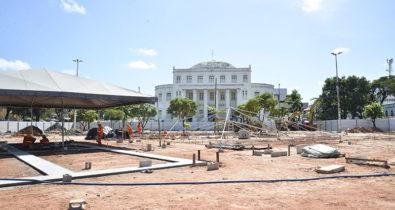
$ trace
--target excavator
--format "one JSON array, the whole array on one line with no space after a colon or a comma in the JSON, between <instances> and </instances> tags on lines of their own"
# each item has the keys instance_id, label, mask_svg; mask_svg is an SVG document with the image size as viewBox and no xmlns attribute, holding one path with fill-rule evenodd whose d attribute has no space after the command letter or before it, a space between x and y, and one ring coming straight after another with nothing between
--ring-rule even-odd
<instances>
[{"instance_id":1,"label":"excavator","mask_svg":"<svg viewBox=\"0 0 395 210\"><path fill-rule=\"evenodd\" d=\"M306 130L313 131L317 130L317 124L313 122L314 108L312 105L309 109L306 109L302 111L304 112L297 111L292 113L292 114L287 121L284 122L290 130ZM294 121L296 120L298 116L305 114L305 113L309 113L309 120Z\"/></svg>"}]
</instances>

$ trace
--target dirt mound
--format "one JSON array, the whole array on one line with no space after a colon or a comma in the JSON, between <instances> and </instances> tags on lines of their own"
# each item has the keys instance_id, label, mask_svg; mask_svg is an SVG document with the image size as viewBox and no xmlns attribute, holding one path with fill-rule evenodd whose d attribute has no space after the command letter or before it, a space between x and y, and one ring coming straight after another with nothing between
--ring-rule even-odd
<instances>
[{"instance_id":1,"label":"dirt mound","mask_svg":"<svg viewBox=\"0 0 395 210\"><path fill-rule=\"evenodd\" d=\"M353 128L349 128L345 131L348 133L369 133L380 132L384 132L381 129L372 127L372 128L359 127L355 127Z\"/></svg>"},{"instance_id":2,"label":"dirt mound","mask_svg":"<svg viewBox=\"0 0 395 210\"><path fill-rule=\"evenodd\" d=\"M26 127L17 132L17 135L20 135L31 134L31 127L33 127L33 135L36 136L41 136L43 134L42 130L35 126L30 126Z\"/></svg>"}]
</instances>

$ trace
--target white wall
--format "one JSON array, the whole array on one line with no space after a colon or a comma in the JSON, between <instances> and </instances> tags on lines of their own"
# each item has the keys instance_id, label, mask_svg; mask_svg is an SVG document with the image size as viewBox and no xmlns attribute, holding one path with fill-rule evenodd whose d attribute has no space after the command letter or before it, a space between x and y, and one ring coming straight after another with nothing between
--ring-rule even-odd
<instances>
[{"instance_id":1,"label":"white wall","mask_svg":"<svg viewBox=\"0 0 395 210\"><path fill-rule=\"evenodd\" d=\"M348 120L343 120L341 121L342 127L342 131L345 131L347 128L360 127L370 128L374 126L373 125L372 121L369 119L352 119ZM384 119L377 119L376 122L376 127L379 128L384 131L395 131L395 118L388 118ZM325 121L313 121L318 124L317 125L320 130L329 131L337 131L337 120L327 120Z\"/></svg>"}]
</instances>

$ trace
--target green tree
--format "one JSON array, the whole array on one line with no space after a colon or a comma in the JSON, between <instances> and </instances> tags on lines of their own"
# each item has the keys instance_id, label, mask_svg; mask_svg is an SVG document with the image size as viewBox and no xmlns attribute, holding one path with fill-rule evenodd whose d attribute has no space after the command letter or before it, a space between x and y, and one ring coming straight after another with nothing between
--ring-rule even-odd
<instances>
[{"instance_id":1,"label":"green tree","mask_svg":"<svg viewBox=\"0 0 395 210\"><path fill-rule=\"evenodd\" d=\"M136 118L141 122L142 126L142 132L144 132L144 129L149 120L157 115L157 111L156 107L150 104L146 103L145 104L141 104L135 105L130 106L129 109L124 109L128 111L124 114L134 117L138 117Z\"/></svg>"},{"instance_id":2,"label":"green tree","mask_svg":"<svg viewBox=\"0 0 395 210\"><path fill-rule=\"evenodd\" d=\"M395 95L395 76L393 76L391 75L390 77L386 76L381 77L378 79L373 81L371 85L371 97L372 101L377 101L381 104L383 104L384 100L390 95Z\"/></svg>"},{"instance_id":3,"label":"green tree","mask_svg":"<svg viewBox=\"0 0 395 210\"><path fill-rule=\"evenodd\" d=\"M89 131L90 127L90 123L94 122L97 118L98 116L97 111L93 110L77 110L77 121L81 122L82 126L83 125L85 131L86 126L87 127Z\"/></svg>"},{"instance_id":4,"label":"green tree","mask_svg":"<svg viewBox=\"0 0 395 210\"><path fill-rule=\"evenodd\" d=\"M376 125L375 122L377 118L380 118L384 116L382 104L381 106L379 103L374 102L369 105L366 105L365 108L364 115L369 118L371 118L373 125L376 129Z\"/></svg>"},{"instance_id":5,"label":"green tree","mask_svg":"<svg viewBox=\"0 0 395 210\"><path fill-rule=\"evenodd\" d=\"M123 118L123 112L120 110L116 109L112 108L114 109L105 109L103 113L103 116L104 120L110 120L111 125L112 127L112 121L115 120L122 120ZM99 116L99 113L98 114Z\"/></svg>"},{"instance_id":6,"label":"green tree","mask_svg":"<svg viewBox=\"0 0 395 210\"><path fill-rule=\"evenodd\" d=\"M295 112L301 112L303 104L302 103L300 94L296 91L298 90L293 90L291 94L288 94L287 93L285 102L289 105L290 105L290 108L289 108L292 113ZM300 115L299 118L300 120Z\"/></svg>"},{"instance_id":7,"label":"green tree","mask_svg":"<svg viewBox=\"0 0 395 210\"><path fill-rule=\"evenodd\" d=\"M256 98L258 101L260 108L263 108L264 110L264 114L265 116L267 112L271 112L275 107L278 103L277 100L274 99L273 95L267 92L261 94L257 96L256 97Z\"/></svg>"},{"instance_id":8,"label":"green tree","mask_svg":"<svg viewBox=\"0 0 395 210\"><path fill-rule=\"evenodd\" d=\"M289 110L285 107L279 107L281 108L272 109L272 111L270 113L270 117L278 118L281 119L289 113Z\"/></svg>"},{"instance_id":9,"label":"green tree","mask_svg":"<svg viewBox=\"0 0 395 210\"><path fill-rule=\"evenodd\" d=\"M371 91L369 80L368 82L365 77L348 76L350 77L343 77L339 78L339 90L341 110L341 118L345 119L349 113L353 117L363 118L363 114L364 106L368 105L370 100L369 95ZM332 120L337 119L338 114L337 111L337 102L336 81L336 77L331 78L327 78L324 85L322 89L322 93L317 100L316 112L316 118L323 120Z\"/></svg>"},{"instance_id":10,"label":"green tree","mask_svg":"<svg viewBox=\"0 0 395 210\"><path fill-rule=\"evenodd\" d=\"M175 98L170 101L170 104L166 112L174 117L178 117L181 121L182 120L183 128L183 132L185 135L185 129L184 125L186 116L187 117L191 117L196 114L196 113L198 106L197 102L189 99L190 98Z\"/></svg>"}]
</instances>

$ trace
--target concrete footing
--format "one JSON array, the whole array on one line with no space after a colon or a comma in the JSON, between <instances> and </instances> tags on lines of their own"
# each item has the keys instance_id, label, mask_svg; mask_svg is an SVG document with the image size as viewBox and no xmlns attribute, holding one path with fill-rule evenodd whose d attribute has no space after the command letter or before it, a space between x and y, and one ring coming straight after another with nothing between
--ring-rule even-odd
<instances>
[{"instance_id":1,"label":"concrete footing","mask_svg":"<svg viewBox=\"0 0 395 210\"><path fill-rule=\"evenodd\" d=\"M253 156L261 156L265 153L263 151L253 151Z\"/></svg>"},{"instance_id":2,"label":"concrete footing","mask_svg":"<svg viewBox=\"0 0 395 210\"><path fill-rule=\"evenodd\" d=\"M86 202L84 199L74 199L76 200L71 200L69 203L69 208L67 209L72 210L82 210L86 207L84 206Z\"/></svg>"},{"instance_id":3,"label":"concrete footing","mask_svg":"<svg viewBox=\"0 0 395 210\"><path fill-rule=\"evenodd\" d=\"M71 182L72 180L72 176L69 174L64 174L62 180L64 182Z\"/></svg>"},{"instance_id":4,"label":"concrete footing","mask_svg":"<svg viewBox=\"0 0 395 210\"><path fill-rule=\"evenodd\" d=\"M152 160L141 160L139 163L139 167L147 167L152 166Z\"/></svg>"},{"instance_id":5,"label":"concrete footing","mask_svg":"<svg viewBox=\"0 0 395 210\"><path fill-rule=\"evenodd\" d=\"M303 148L307 145L298 145L296 146L297 154L301 154L303 152Z\"/></svg>"},{"instance_id":6,"label":"concrete footing","mask_svg":"<svg viewBox=\"0 0 395 210\"><path fill-rule=\"evenodd\" d=\"M322 167L321 167L317 169L316 170L317 173L328 174L337 173L345 170L345 166L343 165L328 165L330 166Z\"/></svg>"},{"instance_id":7,"label":"concrete footing","mask_svg":"<svg viewBox=\"0 0 395 210\"><path fill-rule=\"evenodd\" d=\"M207 165L207 171L216 170L220 169L219 168L219 163L217 162L208 162Z\"/></svg>"},{"instance_id":8,"label":"concrete footing","mask_svg":"<svg viewBox=\"0 0 395 210\"><path fill-rule=\"evenodd\" d=\"M270 154L274 151L271 149L265 149L264 151L263 149L263 154Z\"/></svg>"},{"instance_id":9,"label":"concrete footing","mask_svg":"<svg viewBox=\"0 0 395 210\"><path fill-rule=\"evenodd\" d=\"M271 153L271 157L274 157L287 156L287 151L274 151Z\"/></svg>"}]
</instances>

